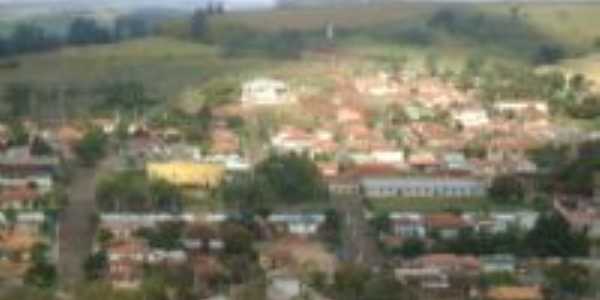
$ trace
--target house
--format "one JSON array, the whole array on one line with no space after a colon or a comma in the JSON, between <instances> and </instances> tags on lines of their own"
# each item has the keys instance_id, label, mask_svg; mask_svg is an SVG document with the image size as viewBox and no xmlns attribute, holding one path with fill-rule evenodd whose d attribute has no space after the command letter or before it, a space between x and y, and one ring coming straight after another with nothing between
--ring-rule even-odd
<instances>
[{"instance_id":1,"label":"house","mask_svg":"<svg viewBox=\"0 0 600 300\"><path fill-rule=\"evenodd\" d=\"M400 88L398 83L394 81L388 73L384 72L379 72L373 76L367 76L360 78L355 79L354 84L357 91L362 94L367 94L373 96L386 96L394 94L399 92Z\"/></svg>"},{"instance_id":2,"label":"house","mask_svg":"<svg viewBox=\"0 0 600 300\"><path fill-rule=\"evenodd\" d=\"M451 117L455 123L465 129L481 128L489 124L490 121L487 113L484 109L478 108L470 108L457 111L453 111L451 114Z\"/></svg>"},{"instance_id":3,"label":"house","mask_svg":"<svg viewBox=\"0 0 600 300\"><path fill-rule=\"evenodd\" d=\"M440 169L440 162L434 153L427 151L415 151L409 155L408 160L408 165L412 168L416 170L423 171L432 171Z\"/></svg>"},{"instance_id":4,"label":"house","mask_svg":"<svg viewBox=\"0 0 600 300\"><path fill-rule=\"evenodd\" d=\"M178 186L192 187L215 188L222 182L225 174L225 169L222 164L204 163L199 163L191 161L172 161L170 162L153 162L147 163L146 168L147 175L152 179L161 179Z\"/></svg>"},{"instance_id":5,"label":"house","mask_svg":"<svg viewBox=\"0 0 600 300\"><path fill-rule=\"evenodd\" d=\"M224 240L222 238L219 228L213 224L197 222L188 225L185 229L182 242L186 251L199 252L215 252L223 250L225 246Z\"/></svg>"},{"instance_id":6,"label":"house","mask_svg":"<svg viewBox=\"0 0 600 300\"><path fill-rule=\"evenodd\" d=\"M371 155L373 159L373 162L383 164L388 164L400 167L403 167L405 164L405 156L404 151L398 150L394 151L372 151Z\"/></svg>"},{"instance_id":7,"label":"house","mask_svg":"<svg viewBox=\"0 0 600 300\"><path fill-rule=\"evenodd\" d=\"M311 134L304 130L296 127L287 126L282 129L276 134L271 138L271 143L274 148L278 151L283 152L290 152L301 153L308 152L310 149L312 144L313 138Z\"/></svg>"},{"instance_id":8,"label":"house","mask_svg":"<svg viewBox=\"0 0 600 300\"><path fill-rule=\"evenodd\" d=\"M364 121L364 117L362 112L356 109L354 109L350 107L342 107L337 111L336 115L336 119L338 124L351 123L363 123Z\"/></svg>"},{"instance_id":9,"label":"house","mask_svg":"<svg viewBox=\"0 0 600 300\"><path fill-rule=\"evenodd\" d=\"M124 259L108 261L108 273L107 277L113 287L117 289L136 289L140 287L142 281L143 275L143 267L141 263L132 260Z\"/></svg>"},{"instance_id":10,"label":"house","mask_svg":"<svg viewBox=\"0 0 600 300\"><path fill-rule=\"evenodd\" d=\"M243 84L242 89L241 103L244 105L278 105L292 103L296 101L296 97L292 93L286 83L278 80L266 78L258 78Z\"/></svg>"},{"instance_id":11,"label":"house","mask_svg":"<svg viewBox=\"0 0 600 300\"><path fill-rule=\"evenodd\" d=\"M23 233L24 232L36 234L40 234L42 230L41 229L43 224L46 223L47 219L45 214L41 212L19 212L16 217L16 220L14 224L10 224L11 220L6 217L5 213L0 213L0 226L6 227L10 225L14 226L14 231Z\"/></svg>"},{"instance_id":12,"label":"house","mask_svg":"<svg viewBox=\"0 0 600 300\"><path fill-rule=\"evenodd\" d=\"M420 214L414 213L391 213L389 217L390 221L390 232L394 235L399 237L403 239L422 239L426 237L426 230L425 221L424 217Z\"/></svg>"},{"instance_id":13,"label":"house","mask_svg":"<svg viewBox=\"0 0 600 300\"><path fill-rule=\"evenodd\" d=\"M0 186L5 187L11 187L34 186L41 194L51 190L54 182L53 177L58 171L60 164L60 160L54 156L34 156L30 154L28 147L19 147L9 149L0 155Z\"/></svg>"},{"instance_id":14,"label":"house","mask_svg":"<svg viewBox=\"0 0 600 300\"><path fill-rule=\"evenodd\" d=\"M135 262L142 263L146 261L151 249L144 241L137 239L129 239L115 242L108 247L107 251L107 255L108 261L119 261L126 260Z\"/></svg>"},{"instance_id":15,"label":"house","mask_svg":"<svg viewBox=\"0 0 600 300\"><path fill-rule=\"evenodd\" d=\"M322 177L327 178L333 178L339 175L339 167L337 163L335 162L319 162L318 161L317 166Z\"/></svg>"},{"instance_id":16,"label":"house","mask_svg":"<svg viewBox=\"0 0 600 300\"><path fill-rule=\"evenodd\" d=\"M553 202L554 210L557 212L568 222L572 230L579 232L587 232L587 235L592 239L596 239L600 238L600 210L593 206L588 205L582 201L574 200L574 205L569 205L568 201L560 201L563 199L557 199Z\"/></svg>"},{"instance_id":17,"label":"house","mask_svg":"<svg viewBox=\"0 0 600 300\"><path fill-rule=\"evenodd\" d=\"M480 257L481 264L481 268L484 273L514 273L516 270L516 259L514 255L506 254L497 254L495 255L488 255Z\"/></svg>"},{"instance_id":18,"label":"house","mask_svg":"<svg viewBox=\"0 0 600 300\"><path fill-rule=\"evenodd\" d=\"M275 226L277 231L287 233L294 235L304 236L316 234L321 226L325 221L325 215L321 214L273 214L268 217L267 221L271 224Z\"/></svg>"},{"instance_id":19,"label":"house","mask_svg":"<svg viewBox=\"0 0 600 300\"><path fill-rule=\"evenodd\" d=\"M27 209L33 209L36 200L38 200L42 195L33 187L27 185L25 186L20 186L6 187L0 190L0 208L5 210L8 209L14 209L18 210Z\"/></svg>"},{"instance_id":20,"label":"house","mask_svg":"<svg viewBox=\"0 0 600 300\"><path fill-rule=\"evenodd\" d=\"M482 180L468 177L454 177L414 176L398 176L384 178L370 177L362 178L360 182L360 186L364 196L368 198L383 198L394 197L417 198L471 198L482 197L486 195L486 185Z\"/></svg>"},{"instance_id":21,"label":"house","mask_svg":"<svg viewBox=\"0 0 600 300\"><path fill-rule=\"evenodd\" d=\"M442 164L444 168L449 171L470 172L472 168L470 164L467 160L464 154L460 152L450 152L452 153L447 153L442 156Z\"/></svg>"},{"instance_id":22,"label":"house","mask_svg":"<svg viewBox=\"0 0 600 300\"><path fill-rule=\"evenodd\" d=\"M115 132L119 123L117 120L109 119L111 118L95 118L97 119L93 119L91 123L95 126L101 129L104 133L109 135Z\"/></svg>"},{"instance_id":23,"label":"house","mask_svg":"<svg viewBox=\"0 0 600 300\"><path fill-rule=\"evenodd\" d=\"M429 254L417 258L409 264L427 268L436 268L449 275L455 274L476 275L479 273L481 266L479 259L473 256L465 255L459 255L443 253L438 254Z\"/></svg>"},{"instance_id":24,"label":"house","mask_svg":"<svg viewBox=\"0 0 600 300\"><path fill-rule=\"evenodd\" d=\"M547 102L539 101L498 101L493 104L493 109L498 112L503 113L521 114L528 111L534 111L545 114L549 114L549 108Z\"/></svg>"},{"instance_id":25,"label":"house","mask_svg":"<svg viewBox=\"0 0 600 300\"><path fill-rule=\"evenodd\" d=\"M212 143L211 146L211 153L218 154L232 154L240 152L240 142L238 136L232 131L228 129L224 128L217 128L212 131L211 136Z\"/></svg>"},{"instance_id":26,"label":"house","mask_svg":"<svg viewBox=\"0 0 600 300\"><path fill-rule=\"evenodd\" d=\"M337 259L334 254L327 250L322 243L317 242L297 236L292 236L275 240L271 243L266 244L260 251L259 256L259 263L264 270L271 271L281 270L295 272L303 272L309 265L313 270L317 270L329 275L335 273Z\"/></svg>"},{"instance_id":27,"label":"house","mask_svg":"<svg viewBox=\"0 0 600 300\"><path fill-rule=\"evenodd\" d=\"M490 300L543 300L544 298L541 288L538 286L501 286L497 287L493 287L488 290L486 294L486 298Z\"/></svg>"},{"instance_id":28,"label":"house","mask_svg":"<svg viewBox=\"0 0 600 300\"><path fill-rule=\"evenodd\" d=\"M152 228L157 226L158 224L166 222L181 222L188 223L197 221L201 221L198 217L188 214L179 215L167 214L118 214L100 214L99 219L100 222L99 227L104 230L110 231L117 240L129 240L134 236L135 232L142 228ZM225 220L227 216L217 215L208 215L203 219L208 223L217 223Z\"/></svg>"},{"instance_id":29,"label":"house","mask_svg":"<svg viewBox=\"0 0 600 300\"><path fill-rule=\"evenodd\" d=\"M540 213L533 211L517 211L519 212L507 213L501 213L495 212L491 213L487 216L484 216L477 221L477 230L479 231L493 234L504 233L510 230L517 229L525 231L529 231L534 227Z\"/></svg>"},{"instance_id":30,"label":"house","mask_svg":"<svg viewBox=\"0 0 600 300\"><path fill-rule=\"evenodd\" d=\"M470 221L466 219L463 215L451 213L434 213L427 215L425 219L427 231L433 236L437 236L442 239L452 239L457 238L461 231L469 229L473 227Z\"/></svg>"},{"instance_id":31,"label":"house","mask_svg":"<svg viewBox=\"0 0 600 300\"><path fill-rule=\"evenodd\" d=\"M401 267L394 270L395 278L402 283L406 285L415 283L419 286L424 289L445 289L450 288L450 282L447 274L438 268L432 267Z\"/></svg>"}]
</instances>

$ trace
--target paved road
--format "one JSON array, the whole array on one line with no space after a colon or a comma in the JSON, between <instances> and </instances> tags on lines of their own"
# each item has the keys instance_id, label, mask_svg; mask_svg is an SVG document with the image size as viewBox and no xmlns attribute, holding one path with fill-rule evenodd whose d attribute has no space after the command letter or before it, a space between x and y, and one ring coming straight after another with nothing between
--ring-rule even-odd
<instances>
[{"instance_id":1,"label":"paved road","mask_svg":"<svg viewBox=\"0 0 600 300\"><path fill-rule=\"evenodd\" d=\"M376 241L376 234L370 229L364 213L364 205L359 197L341 197L334 199L335 206L342 220L342 237L343 249L341 255L343 260L365 265L373 268L381 266L383 259Z\"/></svg>"},{"instance_id":2,"label":"paved road","mask_svg":"<svg viewBox=\"0 0 600 300\"><path fill-rule=\"evenodd\" d=\"M83 280L83 275L82 265L91 252L92 245L96 230L95 225L92 218L96 212L95 195L98 174L103 173L111 169L114 165L115 160L113 156L104 160L98 164L97 168L85 168L79 167L74 170L73 177L68 189L69 200L69 204L62 213L60 218L59 247L59 255L58 270L62 286L67 288Z\"/></svg>"}]
</instances>

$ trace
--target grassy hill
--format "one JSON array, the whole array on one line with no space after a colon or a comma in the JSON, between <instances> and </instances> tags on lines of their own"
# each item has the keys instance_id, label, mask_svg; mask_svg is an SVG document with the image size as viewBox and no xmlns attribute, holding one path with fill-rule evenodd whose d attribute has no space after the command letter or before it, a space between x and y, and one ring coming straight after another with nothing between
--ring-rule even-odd
<instances>
[{"instance_id":1,"label":"grassy hill","mask_svg":"<svg viewBox=\"0 0 600 300\"><path fill-rule=\"evenodd\" d=\"M32 81L42 85L61 84L92 87L97 83L103 81L136 79L146 83L151 91L167 96L172 94L186 87L200 84L209 78L225 74L240 74L241 69L249 71L256 69L265 68L272 63L266 60L251 58L247 59L225 60L218 55L216 48L194 43L165 38L148 38L115 44L83 47L69 47L58 51L41 54L35 54L19 57L21 65L18 69L0 69L0 83L15 81Z\"/></svg>"},{"instance_id":2,"label":"grassy hill","mask_svg":"<svg viewBox=\"0 0 600 300\"><path fill-rule=\"evenodd\" d=\"M327 65L321 59L329 58L310 55L310 59L295 61L274 61L265 57L224 58L220 56L218 48L173 38L156 37L107 45L65 48L55 52L29 55L17 58L21 64L18 69L0 69L0 84L15 81L31 81L39 85L69 85L93 88L100 82L118 79L134 79L144 82L152 93L168 98L176 97L186 88L199 86L211 78L223 75L241 77L262 74L275 74L290 78L308 74L316 78L325 71ZM213 19L211 23L217 26L235 23L255 30L271 32L282 29L322 30L327 22L334 22L338 28L357 30L358 34L341 42L337 54L351 61L361 63L373 59L394 59L402 56L408 58L410 64L422 64L425 56L433 53L438 55L442 66L454 67L461 66L464 59L471 53L487 51L492 46L476 42L438 30L433 45L422 46L406 44L361 34L361 30L384 30L391 25L402 28L406 24L414 23L425 24L435 12L444 7L440 4L388 4L375 6L324 8L313 8L264 12L233 13ZM600 4L519 4L519 21L544 34L568 44L578 50L591 50L593 42L599 34L600 22ZM600 63L597 55L592 54L588 57L568 60L564 64L574 71L597 73L596 66ZM470 10L483 12L490 16L511 17L511 5L507 4L469 5ZM509 55L499 55L493 59L510 63L515 59ZM0 23L0 31L11 24ZM501 51L489 51L494 55Z\"/></svg>"},{"instance_id":3,"label":"grassy hill","mask_svg":"<svg viewBox=\"0 0 600 300\"><path fill-rule=\"evenodd\" d=\"M286 28L293 29L319 29L329 22L334 22L338 27L353 28L386 24L394 21L421 20L429 18L435 11L451 5L439 3L397 3L368 6L334 7L330 8L312 8L281 10L270 12L233 13L220 18L217 22L238 22L255 29L270 31ZM525 22L556 38L575 43L588 45L591 40L600 36L598 29L600 25L600 3L576 3L564 4L550 3L544 4L540 3L522 4L517 5L520 15ZM481 11L490 14L510 16L513 4L507 3L496 3L492 4L474 4L461 6Z\"/></svg>"}]
</instances>

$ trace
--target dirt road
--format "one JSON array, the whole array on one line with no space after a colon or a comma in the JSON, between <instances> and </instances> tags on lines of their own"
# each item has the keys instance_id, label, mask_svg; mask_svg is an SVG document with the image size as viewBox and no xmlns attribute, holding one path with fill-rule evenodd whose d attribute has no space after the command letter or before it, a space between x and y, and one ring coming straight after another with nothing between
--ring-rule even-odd
<instances>
[{"instance_id":1,"label":"dirt road","mask_svg":"<svg viewBox=\"0 0 600 300\"><path fill-rule=\"evenodd\" d=\"M73 177L68 189L69 200L69 204L61 214L60 218L59 245L59 256L58 269L61 285L68 288L84 279L83 268L82 270L83 263L91 252L92 244L96 230L93 218L96 212L95 193L98 177L102 174L108 172L114 168L115 162L115 158L111 156L99 163L96 168L89 168L77 167L74 171Z\"/></svg>"}]
</instances>

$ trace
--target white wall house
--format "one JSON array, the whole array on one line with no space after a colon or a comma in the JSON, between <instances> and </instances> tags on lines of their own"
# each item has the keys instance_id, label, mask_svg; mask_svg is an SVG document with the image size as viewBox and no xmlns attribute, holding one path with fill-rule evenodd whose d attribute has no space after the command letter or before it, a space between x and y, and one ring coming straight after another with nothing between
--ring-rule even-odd
<instances>
[{"instance_id":1,"label":"white wall house","mask_svg":"<svg viewBox=\"0 0 600 300\"><path fill-rule=\"evenodd\" d=\"M378 163L389 164L397 166L404 166L405 162L405 155L403 151L397 150L399 151L374 151L371 153L371 157L372 155L374 161Z\"/></svg>"},{"instance_id":2,"label":"white wall house","mask_svg":"<svg viewBox=\"0 0 600 300\"><path fill-rule=\"evenodd\" d=\"M295 102L295 97L291 92L287 84L281 81L267 78L260 78L244 83L242 87L242 93L241 100L242 104L251 105L277 105L291 103Z\"/></svg>"},{"instance_id":3,"label":"white wall house","mask_svg":"<svg viewBox=\"0 0 600 300\"><path fill-rule=\"evenodd\" d=\"M483 109L475 108L471 108L453 112L451 115L454 122L465 128L476 128L480 127L485 126L489 123L489 118L487 112Z\"/></svg>"},{"instance_id":4,"label":"white wall house","mask_svg":"<svg viewBox=\"0 0 600 300\"><path fill-rule=\"evenodd\" d=\"M504 113L508 112L517 113L521 113L528 110L534 110L545 114L549 113L549 108L547 103L542 101L498 101L493 106L494 110Z\"/></svg>"},{"instance_id":5,"label":"white wall house","mask_svg":"<svg viewBox=\"0 0 600 300\"><path fill-rule=\"evenodd\" d=\"M444 198L462 198L481 197L486 195L486 186L484 182L475 178L425 177L389 177L387 178L362 178L360 186L365 197L372 198L405 197L414 198L427 198L431 197Z\"/></svg>"}]
</instances>

